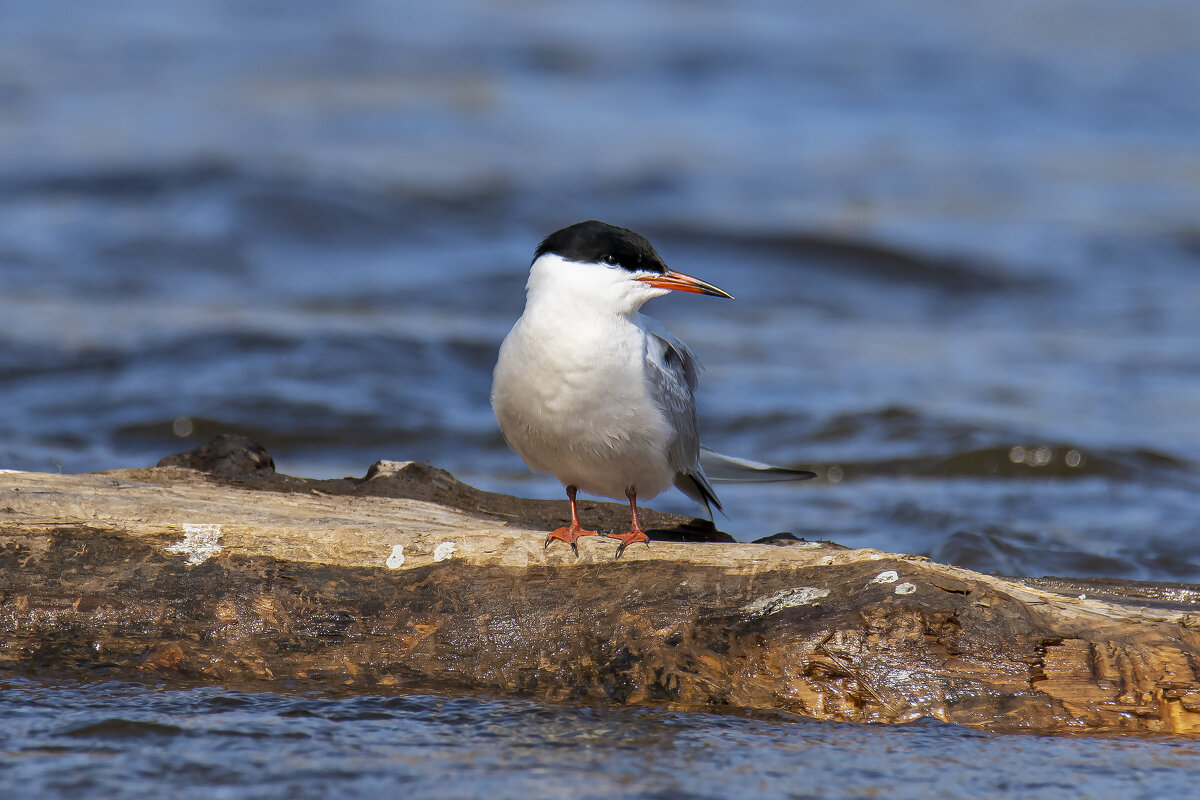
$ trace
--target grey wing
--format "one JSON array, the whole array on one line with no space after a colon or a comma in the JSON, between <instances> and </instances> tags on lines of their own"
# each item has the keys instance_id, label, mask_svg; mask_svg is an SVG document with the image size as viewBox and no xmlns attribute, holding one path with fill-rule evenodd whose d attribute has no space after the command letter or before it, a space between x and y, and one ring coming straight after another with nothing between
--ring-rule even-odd
<instances>
[{"instance_id":1,"label":"grey wing","mask_svg":"<svg viewBox=\"0 0 1200 800\"><path fill-rule=\"evenodd\" d=\"M702 367L687 346L664 327L649 318L645 318L648 341L648 350L645 356L646 373L660 407L676 434L668 449L668 461L676 473L675 485L686 495L709 508L710 504L720 510L721 505L700 464L700 445L694 392L698 384L698 373Z\"/></svg>"}]
</instances>

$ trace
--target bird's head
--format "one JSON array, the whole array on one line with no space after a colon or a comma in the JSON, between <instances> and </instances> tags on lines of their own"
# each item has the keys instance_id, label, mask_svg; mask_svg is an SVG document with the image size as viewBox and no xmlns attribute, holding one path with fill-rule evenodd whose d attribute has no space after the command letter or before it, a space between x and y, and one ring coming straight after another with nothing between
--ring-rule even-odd
<instances>
[{"instance_id":1,"label":"bird's head","mask_svg":"<svg viewBox=\"0 0 1200 800\"><path fill-rule=\"evenodd\" d=\"M528 289L529 300L588 305L599 310L626 314L635 312L648 300L674 290L730 298L728 293L702 280L669 269L648 241L633 231L594 220L569 225L547 236L537 249L531 267Z\"/></svg>"}]
</instances>

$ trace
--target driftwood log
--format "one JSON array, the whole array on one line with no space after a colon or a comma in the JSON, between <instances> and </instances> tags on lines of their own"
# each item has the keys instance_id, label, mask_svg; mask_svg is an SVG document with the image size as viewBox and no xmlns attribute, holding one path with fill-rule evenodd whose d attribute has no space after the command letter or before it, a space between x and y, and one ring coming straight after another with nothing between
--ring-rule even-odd
<instances>
[{"instance_id":1,"label":"driftwood log","mask_svg":"<svg viewBox=\"0 0 1200 800\"><path fill-rule=\"evenodd\" d=\"M376 691L458 691L525 696L550 701L610 702L705 710L770 709L833 721L902 722L925 716L991 730L1200 732L1200 587L1122 582L1005 580L913 557L819 543L764 544L671 542L663 538L721 538L702 524L647 512L653 545L632 547L615 561L616 542L593 536L580 541L578 559L562 544L543 549L545 530L565 523L566 502L521 500L479 491L423 464L376 465L367 478L321 481L276 475L266 453L226 475L178 466L77 475L0 473L0 674L130 672L238 684L260 680ZM626 520L621 506L587 505L587 518L615 530Z\"/></svg>"}]
</instances>

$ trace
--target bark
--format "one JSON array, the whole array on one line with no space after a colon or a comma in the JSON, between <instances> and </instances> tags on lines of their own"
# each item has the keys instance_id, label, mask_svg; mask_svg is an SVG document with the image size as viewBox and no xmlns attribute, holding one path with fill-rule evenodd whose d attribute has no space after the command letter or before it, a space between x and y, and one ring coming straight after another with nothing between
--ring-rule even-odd
<instances>
[{"instance_id":1,"label":"bark","mask_svg":"<svg viewBox=\"0 0 1200 800\"><path fill-rule=\"evenodd\" d=\"M78 475L0 473L0 674L129 672L239 684L273 681L374 691L429 690L517 695L552 701L609 702L711 710L763 709L854 722L902 722L925 716L992 730L1200 732L1200 617L1193 613L1200 589L1184 585L1101 581L1023 581L998 578L909 556L806 542L755 544L722 542L708 523L646 512L652 546L633 546L615 561L616 542L598 537L580 539L578 559L560 542L544 550L545 531L567 522L567 502L523 500L482 492L424 465L376 466L365 480L316 481L276 475L260 461L251 473L218 476L179 466ZM588 526L625 530L628 510L605 502L581 504Z\"/></svg>"}]
</instances>

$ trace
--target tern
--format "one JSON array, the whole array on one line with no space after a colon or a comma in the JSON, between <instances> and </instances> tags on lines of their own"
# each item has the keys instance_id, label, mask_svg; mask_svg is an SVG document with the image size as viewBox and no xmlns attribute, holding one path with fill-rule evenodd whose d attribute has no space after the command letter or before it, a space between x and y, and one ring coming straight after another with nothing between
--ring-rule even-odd
<instances>
[{"instance_id":1,"label":"tern","mask_svg":"<svg viewBox=\"0 0 1200 800\"><path fill-rule=\"evenodd\" d=\"M504 438L532 471L552 474L564 485L570 504L570 525L550 532L545 542L564 541L578 556L577 539L598 533L581 526L576 501L578 491L629 501L632 520L628 533L606 535L620 541L617 557L631 544L650 541L638 519L638 499L649 500L672 486L704 506L711 520L712 507L722 508L711 482L798 480L814 477L814 473L723 456L700 445L695 395L700 364L689 348L660 323L638 311L648 300L676 291L733 299L730 294L698 278L669 269L647 239L630 230L594 220L573 224L547 236L536 250L529 273L525 310L501 345L493 377L491 402Z\"/></svg>"}]
</instances>

